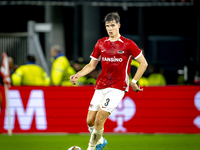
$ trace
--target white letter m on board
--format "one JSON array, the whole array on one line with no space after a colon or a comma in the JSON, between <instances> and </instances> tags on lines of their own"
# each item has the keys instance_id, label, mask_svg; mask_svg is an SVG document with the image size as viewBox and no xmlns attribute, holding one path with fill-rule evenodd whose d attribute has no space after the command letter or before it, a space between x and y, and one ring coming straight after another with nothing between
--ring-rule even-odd
<instances>
[{"instance_id":1,"label":"white letter m on board","mask_svg":"<svg viewBox=\"0 0 200 150\"><path fill-rule=\"evenodd\" d=\"M9 94L8 95L9 99L10 111L10 118L11 128L14 129L15 123L15 113L16 113L19 123L21 131L22 130L30 130L34 115L35 113L36 127L39 130L45 130L47 129L46 112L45 108L44 95L42 90L32 90L29 97L27 105L26 110L24 108L20 93L18 90L9 90ZM8 123L7 110L5 110L5 114L4 125L4 129L7 130L8 128Z\"/></svg>"}]
</instances>

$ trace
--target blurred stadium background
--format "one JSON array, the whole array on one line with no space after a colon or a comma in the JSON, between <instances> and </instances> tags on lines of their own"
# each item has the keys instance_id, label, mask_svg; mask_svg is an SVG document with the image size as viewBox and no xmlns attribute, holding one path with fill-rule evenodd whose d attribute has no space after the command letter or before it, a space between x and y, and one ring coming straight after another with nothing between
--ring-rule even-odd
<instances>
[{"instance_id":1,"label":"blurred stadium background","mask_svg":"<svg viewBox=\"0 0 200 150\"><path fill-rule=\"evenodd\" d=\"M113 149L158 150L198 149L200 145L199 138L200 134L187 134L190 133L200 133L200 90L199 86L194 86L194 78L200 76L200 4L199 0L4 0L0 0L0 58L2 58L2 52L6 52L8 56L14 57L15 64L21 65L26 63L26 54L34 54L37 58L37 64L41 65L49 75L51 69L50 54L50 47L55 44L59 44L63 49L65 54L69 60L77 60L81 57L87 62L95 44L99 38L107 35L103 21L104 16L110 12L117 11L121 17L121 25L120 32L122 35L131 39L142 49L149 64L158 64L162 70L168 85L177 85L177 79L181 73L184 75L184 86L146 87L144 93L136 95L132 92L127 93L123 104L133 101L137 108L134 118L126 122L123 120L122 125L115 120L115 123L111 119L107 121L105 132L105 136L111 144L105 149L109 150ZM72 133L88 133L85 121L89 100L92 96L94 87L21 87L11 87L10 98L13 103L13 133L27 133L27 135L14 135L10 137L3 135L7 132L5 106L5 99L3 99L2 108L0 111L0 133L5 133L0 135L0 149L10 150L17 149L48 149L52 150L57 149L64 150L75 144L86 149L89 138L89 134L83 135L70 134L68 135L49 135L48 132L61 134ZM45 109L46 113L38 117L46 117L46 124L38 124L37 119L38 115L35 113L39 110L34 106L31 116L26 114L29 107L28 102L35 98L30 96L32 92L38 92L41 97L37 97L42 103L45 102L45 106L38 106ZM112 134L116 125L120 125L123 134ZM164 134L143 135L139 133L173 133L172 135ZM81 113L74 107L75 100ZM17 94L18 102L22 105L14 104ZM123 129L124 126L131 134L126 134ZM39 133L45 135L29 135L29 133ZM24 110L20 117L18 108ZM29 122L25 121L28 117L32 117ZM124 106L118 109L124 109ZM131 109L136 108L134 105Z\"/></svg>"},{"instance_id":2,"label":"blurred stadium background","mask_svg":"<svg viewBox=\"0 0 200 150\"><path fill-rule=\"evenodd\" d=\"M102 21L105 15L110 12L115 11L119 12L121 19L121 25L120 33L125 36L135 41L138 46L144 50L145 56L149 63L158 63L163 72L168 84L177 84L177 79L179 75L176 71L181 70L186 66L187 68L186 84L194 84L194 76L199 76L199 56L200 58L199 49L200 21L199 4L199 0L130 0L46 0L9 0L5 1L0 1L0 17L1 21L0 28L0 52L4 51L14 58L16 64L20 65L26 62L25 57L27 53L31 53L37 55L37 63L43 66L49 75L51 66L49 50L51 45L58 44L62 46L66 55L69 60L76 60L81 57L87 62L95 44L100 37L107 36L107 34Z\"/></svg>"}]
</instances>

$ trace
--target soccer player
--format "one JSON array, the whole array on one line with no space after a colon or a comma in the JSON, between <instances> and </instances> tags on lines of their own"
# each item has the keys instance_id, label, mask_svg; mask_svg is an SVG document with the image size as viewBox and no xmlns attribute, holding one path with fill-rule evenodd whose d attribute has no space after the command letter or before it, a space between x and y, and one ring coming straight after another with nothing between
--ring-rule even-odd
<instances>
[{"instance_id":1,"label":"soccer player","mask_svg":"<svg viewBox=\"0 0 200 150\"><path fill-rule=\"evenodd\" d=\"M70 77L70 81L75 85L79 78L86 75L94 70L100 60L101 60L102 70L101 74L99 75L95 85L95 91L89 107L87 118L87 122L91 135L88 148L87 150L102 150L106 146L107 142L102 136L103 135L104 125L105 121L114 110L123 97L126 91L128 91L129 85L129 75L131 64L132 57L134 57L138 62L140 64L132 80L131 85L132 89L136 92L143 91L136 83L141 78L147 67L147 63L141 51L135 43L131 40L124 37L120 35L119 31L120 27L120 16L115 12L106 15L104 19L106 29L109 37L106 37L98 40L91 55L91 59L89 63L80 71Z\"/></svg>"}]
</instances>

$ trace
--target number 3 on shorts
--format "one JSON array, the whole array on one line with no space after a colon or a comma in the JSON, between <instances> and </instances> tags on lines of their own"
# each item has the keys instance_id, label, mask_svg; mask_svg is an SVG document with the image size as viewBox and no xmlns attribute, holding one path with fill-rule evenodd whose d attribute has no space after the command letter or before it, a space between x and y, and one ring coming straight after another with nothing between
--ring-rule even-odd
<instances>
[{"instance_id":1,"label":"number 3 on shorts","mask_svg":"<svg viewBox=\"0 0 200 150\"><path fill-rule=\"evenodd\" d=\"M106 103L104 103L104 106L108 106L108 105L110 101L110 99L108 97L106 100Z\"/></svg>"}]
</instances>

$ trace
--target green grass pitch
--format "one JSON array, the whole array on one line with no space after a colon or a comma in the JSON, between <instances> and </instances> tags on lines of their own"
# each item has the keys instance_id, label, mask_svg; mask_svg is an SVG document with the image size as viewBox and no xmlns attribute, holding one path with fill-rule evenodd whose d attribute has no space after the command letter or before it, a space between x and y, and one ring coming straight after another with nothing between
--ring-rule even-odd
<instances>
[{"instance_id":1,"label":"green grass pitch","mask_svg":"<svg viewBox=\"0 0 200 150\"><path fill-rule=\"evenodd\" d=\"M200 134L104 134L104 137L108 140L108 145L103 150L199 150L200 146ZM86 150L90 136L89 134L74 134L58 135L44 134L40 135L40 134L36 135L32 134L16 134L9 136L4 134L0 134L0 150L68 150L68 148L75 145L80 147L84 150Z\"/></svg>"}]
</instances>

